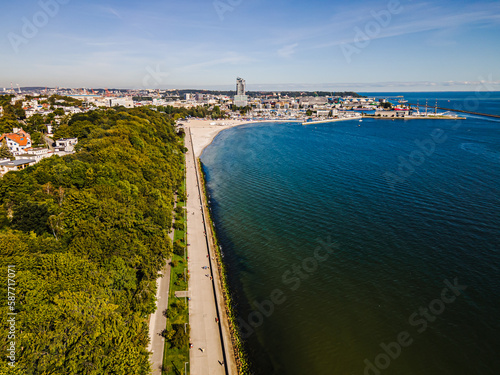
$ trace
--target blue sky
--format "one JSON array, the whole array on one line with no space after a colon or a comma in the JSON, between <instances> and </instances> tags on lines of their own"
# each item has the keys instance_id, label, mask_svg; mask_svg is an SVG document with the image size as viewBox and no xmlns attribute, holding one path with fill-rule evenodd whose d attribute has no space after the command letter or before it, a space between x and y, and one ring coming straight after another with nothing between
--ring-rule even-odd
<instances>
[{"instance_id":1,"label":"blue sky","mask_svg":"<svg viewBox=\"0 0 500 375\"><path fill-rule=\"evenodd\" d=\"M236 76L245 77L249 89L346 90L365 91L500 90L500 1L436 1L432 2L409 0L370 1L364 0L342 1L224 0L156 1L102 0L17 0L2 3L0 15L0 87L9 87L11 82L25 86L97 87L132 88L233 88Z\"/></svg>"}]
</instances>

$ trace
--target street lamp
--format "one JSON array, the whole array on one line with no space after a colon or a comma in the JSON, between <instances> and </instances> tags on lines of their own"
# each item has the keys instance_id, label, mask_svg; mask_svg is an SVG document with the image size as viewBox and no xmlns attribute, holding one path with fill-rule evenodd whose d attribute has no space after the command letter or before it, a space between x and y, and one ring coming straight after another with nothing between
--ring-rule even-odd
<instances>
[{"instance_id":1,"label":"street lamp","mask_svg":"<svg viewBox=\"0 0 500 375\"><path fill-rule=\"evenodd\" d=\"M184 374L187 375L187 364L190 362L185 362L185 369Z\"/></svg>"}]
</instances>

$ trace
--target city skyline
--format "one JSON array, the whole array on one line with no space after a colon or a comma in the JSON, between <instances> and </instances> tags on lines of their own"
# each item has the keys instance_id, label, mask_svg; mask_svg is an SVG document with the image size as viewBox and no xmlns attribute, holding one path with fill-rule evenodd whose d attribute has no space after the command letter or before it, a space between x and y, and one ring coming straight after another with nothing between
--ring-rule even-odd
<instances>
[{"instance_id":1,"label":"city skyline","mask_svg":"<svg viewBox=\"0 0 500 375\"><path fill-rule=\"evenodd\" d=\"M150 1L146 4L128 1L87 2L83 4L67 0L22 1L3 4L0 46L2 50L0 88L14 86L141 88L154 88L234 89L234 77L245 77L248 90L352 90L361 92L392 91L451 91L500 90L499 60L500 4L493 1L469 2L463 1L432 3L397 0L371 2L359 1L348 3L317 1L306 3L296 1L267 3L238 0L193 1L189 3Z\"/></svg>"}]
</instances>

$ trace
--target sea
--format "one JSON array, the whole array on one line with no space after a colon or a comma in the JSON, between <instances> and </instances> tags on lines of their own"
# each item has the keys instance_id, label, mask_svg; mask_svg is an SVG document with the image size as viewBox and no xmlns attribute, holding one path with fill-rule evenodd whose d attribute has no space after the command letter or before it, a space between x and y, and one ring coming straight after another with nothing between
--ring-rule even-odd
<instances>
[{"instance_id":1,"label":"sea","mask_svg":"<svg viewBox=\"0 0 500 375\"><path fill-rule=\"evenodd\" d=\"M202 155L201 160L206 175L212 213L221 245L240 328L253 374L320 375L444 375L499 375L500 369L500 119L468 116L466 120L386 120L370 119L306 125L294 122L253 124L231 128L220 133ZM369 96L392 97L434 106L500 115L500 92L363 93Z\"/></svg>"}]
</instances>

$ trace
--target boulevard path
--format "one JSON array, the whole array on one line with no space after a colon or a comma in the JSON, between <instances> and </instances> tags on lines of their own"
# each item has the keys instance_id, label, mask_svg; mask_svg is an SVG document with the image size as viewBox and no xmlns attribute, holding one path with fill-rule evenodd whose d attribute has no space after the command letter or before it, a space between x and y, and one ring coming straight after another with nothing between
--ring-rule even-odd
<instances>
[{"instance_id":1,"label":"boulevard path","mask_svg":"<svg viewBox=\"0 0 500 375\"><path fill-rule=\"evenodd\" d=\"M248 122L236 121L226 121L216 126L209 124L213 121L199 120L192 120L186 126L186 138L185 145L188 149L186 156L186 192L188 196L187 205L187 238L189 259L188 268L190 273L189 288L189 295L191 299L189 305L191 334L190 341L193 345L190 354L190 374L195 375L215 374L236 375L237 371L230 335L229 325L226 314L218 271L214 259L215 255L212 248L211 227L205 226L206 208L202 206L202 192L199 185L200 177L196 162L196 158L200 156L203 150L221 130L234 126L246 124ZM167 261L161 273L164 276L157 279L157 310L150 316L149 331L150 343L147 350L152 353L150 360L154 375L161 375L164 347L164 338L158 334L166 327L166 319L162 313L168 307L168 300L170 276L170 260ZM173 232L169 235L173 240Z\"/></svg>"},{"instance_id":2,"label":"boulevard path","mask_svg":"<svg viewBox=\"0 0 500 375\"><path fill-rule=\"evenodd\" d=\"M191 333L191 342L193 346L190 351L190 375L236 375L237 371L230 337L229 328L225 311L217 268L212 247L211 231L209 225L206 225L207 214L203 205L200 185L200 177L195 158L202 152L199 147L201 132L197 135L188 124L186 128L186 137L185 144L188 149L186 156L186 184L188 197L187 202L187 236L189 261L188 266L190 275L189 284L190 301L189 305Z\"/></svg>"},{"instance_id":3,"label":"boulevard path","mask_svg":"<svg viewBox=\"0 0 500 375\"><path fill-rule=\"evenodd\" d=\"M168 302L170 275L170 258L166 263L161 273L164 276L157 279L157 307L155 312L150 316L149 331L150 343L148 347L148 351L152 352L150 359L153 371L152 375L161 375L161 367L163 362L164 344L164 337L159 335L166 327L166 318L163 314L163 310L167 309ZM171 239L173 236L173 231L170 235Z\"/></svg>"}]
</instances>

